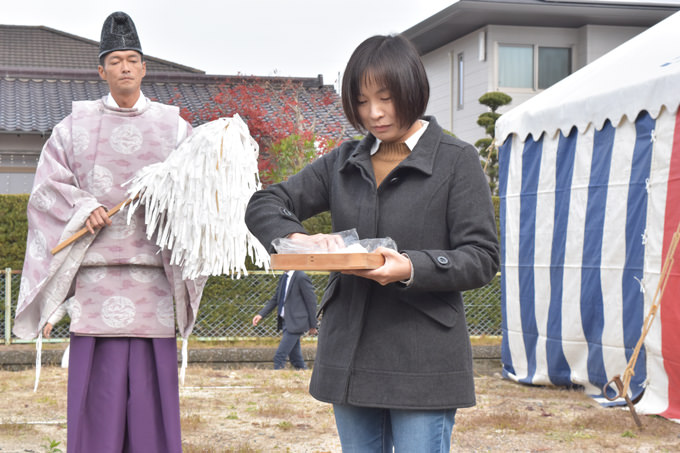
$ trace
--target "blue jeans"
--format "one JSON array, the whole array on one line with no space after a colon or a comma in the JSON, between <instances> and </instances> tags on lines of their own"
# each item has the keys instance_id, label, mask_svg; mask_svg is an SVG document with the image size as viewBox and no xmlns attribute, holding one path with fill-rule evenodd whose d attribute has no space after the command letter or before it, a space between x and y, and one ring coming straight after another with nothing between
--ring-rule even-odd
<instances>
[{"instance_id":1,"label":"blue jeans","mask_svg":"<svg viewBox=\"0 0 680 453\"><path fill-rule=\"evenodd\" d=\"M298 369L307 369L307 368L302 355L300 341L301 334L290 333L286 328L285 319L282 324L282 337L274 357L274 369L282 369L285 367L288 356L292 365Z\"/></svg>"},{"instance_id":2,"label":"blue jeans","mask_svg":"<svg viewBox=\"0 0 680 453\"><path fill-rule=\"evenodd\" d=\"M372 408L333 404L335 418L343 453L385 453L393 451L397 453L448 453L450 449L450 441L455 417L456 409L444 410L404 410Z\"/></svg>"}]
</instances>

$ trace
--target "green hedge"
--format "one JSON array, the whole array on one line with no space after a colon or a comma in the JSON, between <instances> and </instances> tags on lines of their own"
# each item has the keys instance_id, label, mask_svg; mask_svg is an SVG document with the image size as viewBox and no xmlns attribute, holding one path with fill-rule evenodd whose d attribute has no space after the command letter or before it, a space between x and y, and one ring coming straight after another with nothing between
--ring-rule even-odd
<instances>
[{"instance_id":1,"label":"green hedge","mask_svg":"<svg viewBox=\"0 0 680 453\"><path fill-rule=\"evenodd\" d=\"M204 290L199 313L193 335L199 337L267 336L276 330L276 316L268 316L257 328L250 327L252 318L273 295L276 289L279 273L275 275L259 273L255 273L246 278L233 279L223 276L213 276L209 278ZM318 304L328 281L328 273L308 272L314 286ZM252 328L251 333L243 330L247 328Z\"/></svg>"},{"instance_id":2,"label":"green hedge","mask_svg":"<svg viewBox=\"0 0 680 453\"><path fill-rule=\"evenodd\" d=\"M200 338L271 337L276 336L276 315L271 315L266 318L256 327L252 327L251 320L269 298L274 294L278 279L278 274L253 272L246 278L234 279L224 276L210 277L205 288L200 308L192 336ZM469 333L473 335L501 335L500 277L497 277L485 287L464 292L465 310ZM328 281L328 273L308 272L314 286L319 302ZM54 327L54 338L68 338L68 316ZM12 288L18 290L18 276L14 276ZM15 293L12 300L16 300Z\"/></svg>"},{"instance_id":3,"label":"green hedge","mask_svg":"<svg viewBox=\"0 0 680 453\"><path fill-rule=\"evenodd\" d=\"M274 292L276 285L276 276L270 274L252 278L233 280L222 276L210 277L205 288L201 308L194 335L202 337L218 337L235 335L233 333L225 334L228 325L248 325L254 314L252 307L256 305L260 307ZM27 224L25 213L29 195L0 195L0 261L2 268L22 269L25 252ZM476 331L489 332L489 326L500 325L500 293L499 280L497 279L485 288L465 293L466 309L471 333L475 335ZM331 232L331 223L330 214L326 212L302 222L310 234ZM257 328L253 328L251 334L257 336L266 335L275 329L275 316L270 316ZM326 285L328 275L321 273L309 273L315 286L317 297L320 298ZM498 198L494 197L494 205L498 213ZM13 293L18 293L19 284L13 286ZM62 330L67 331L64 320ZM249 264L248 269L253 270L253 266ZM13 294L15 302L18 294Z\"/></svg>"},{"instance_id":4,"label":"green hedge","mask_svg":"<svg viewBox=\"0 0 680 453\"><path fill-rule=\"evenodd\" d=\"M26 208L28 201L28 194L20 194L18 195L0 195L0 269L4 269L8 267L15 269L22 269L26 246L27 226Z\"/></svg>"},{"instance_id":5,"label":"green hedge","mask_svg":"<svg viewBox=\"0 0 680 453\"><path fill-rule=\"evenodd\" d=\"M323 233L327 234L332 232L332 228L330 212L326 211L308 219L302 222L304 227L310 234Z\"/></svg>"},{"instance_id":6,"label":"green hedge","mask_svg":"<svg viewBox=\"0 0 680 453\"><path fill-rule=\"evenodd\" d=\"M15 269L22 269L25 253L27 229L26 208L28 200L28 194L13 195L0 194L0 270L8 267ZM331 218L329 212L324 212L303 222L304 227L312 234L331 232ZM500 203L498 197L493 197L494 206L496 214L497 229L500 233L498 214ZM249 263L248 269L255 268Z\"/></svg>"},{"instance_id":7,"label":"green hedge","mask_svg":"<svg viewBox=\"0 0 680 453\"><path fill-rule=\"evenodd\" d=\"M491 282L484 287L468 291L463 293L468 329L471 335L501 335L501 322L502 318L501 303L501 280L500 275L494 278Z\"/></svg>"}]
</instances>

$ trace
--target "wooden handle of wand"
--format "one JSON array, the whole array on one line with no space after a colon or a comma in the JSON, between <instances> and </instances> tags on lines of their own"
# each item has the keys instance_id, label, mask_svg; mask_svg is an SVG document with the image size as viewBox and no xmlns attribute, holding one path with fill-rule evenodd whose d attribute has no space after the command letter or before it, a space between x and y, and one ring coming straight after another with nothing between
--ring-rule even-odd
<instances>
[{"instance_id":1,"label":"wooden handle of wand","mask_svg":"<svg viewBox=\"0 0 680 453\"><path fill-rule=\"evenodd\" d=\"M59 244L51 250L52 255L54 255L66 247L79 239L85 235L89 232L87 227L84 227L78 231L70 237ZM120 211L124 207L131 203L134 199L128 199L119 203L107 212L107 216L111 217Z\"/></svg>"}]
</instances>

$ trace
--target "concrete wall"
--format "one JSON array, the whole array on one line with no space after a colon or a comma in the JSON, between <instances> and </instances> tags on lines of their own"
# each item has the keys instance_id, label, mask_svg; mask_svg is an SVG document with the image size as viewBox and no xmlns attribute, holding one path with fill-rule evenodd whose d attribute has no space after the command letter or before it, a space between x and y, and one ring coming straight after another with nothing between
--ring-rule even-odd
<instances>
[{"instance_id":1,"label":"concrete wall","mask_svg":"<svg viewBox=\"0 0 680 453\"><path fill-rule=\"evenodd\" d=\"M188 364L192 365L201 365L213 368L240 368L244 367L261 368L273 368L273 357L276 351L276 347L240 348L190 348L189 348ZM8 346L0 346L0 369L17 370L35 367L35 357L36 353L34 344L17 344ZM472 346L474 372L479 375L491 375L501 372L501 345L492 345L490 346ZM43 365L59 366L66 343L62 343L61 345L43 349L41 358ZM316 345L302 345L303 358L311 367L314 363L316 351ZM182 361L178 353L178 362Z\"/></svg>"}]
</instances>

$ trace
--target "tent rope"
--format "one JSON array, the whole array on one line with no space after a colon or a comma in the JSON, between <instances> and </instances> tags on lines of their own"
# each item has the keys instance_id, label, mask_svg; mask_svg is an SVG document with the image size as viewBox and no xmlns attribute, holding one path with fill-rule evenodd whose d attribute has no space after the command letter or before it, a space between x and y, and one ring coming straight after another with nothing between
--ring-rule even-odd
<instances>
[{"instance_id":1,"label":"tent rope","mask_svg":"<svg viewBox=\"0 0 680 453\"><path fill-rule=\"evenodd\" d=\"M672 269L674 264L674 256L677 246L680 241L680 223L679 223L671 239L667 253L649 311L643 322L641 334L621 379L621 375L616 375L605 384L603 388L603 394L608 400L613 401L619 398L624 398L638 427L642 426L628 394L631 380L635 373L634 369L641 349L654 320L659 307ZM611 388L612 384L616 386L617 392L614 396L610 397L607 393L607 389Z\"/></svg>"},{"instance_id":2,"label":"tent rope","mask_svg":"<svg viewBox=\"0 0 680 453\"><path fill-rule=\"evenodd\" d=\"M667 283L674 263L674 257L675 251L680 240L680 222L672 237L666 258L661 273L659 282L655 291L652 304L644 321L641 336L637 343L633 353L623 374L623 394L627 394L629 389L631 379L635 374L634 368L639 354L645 339L652 325L659 307Z\"/></svg>"}]
</instances>

